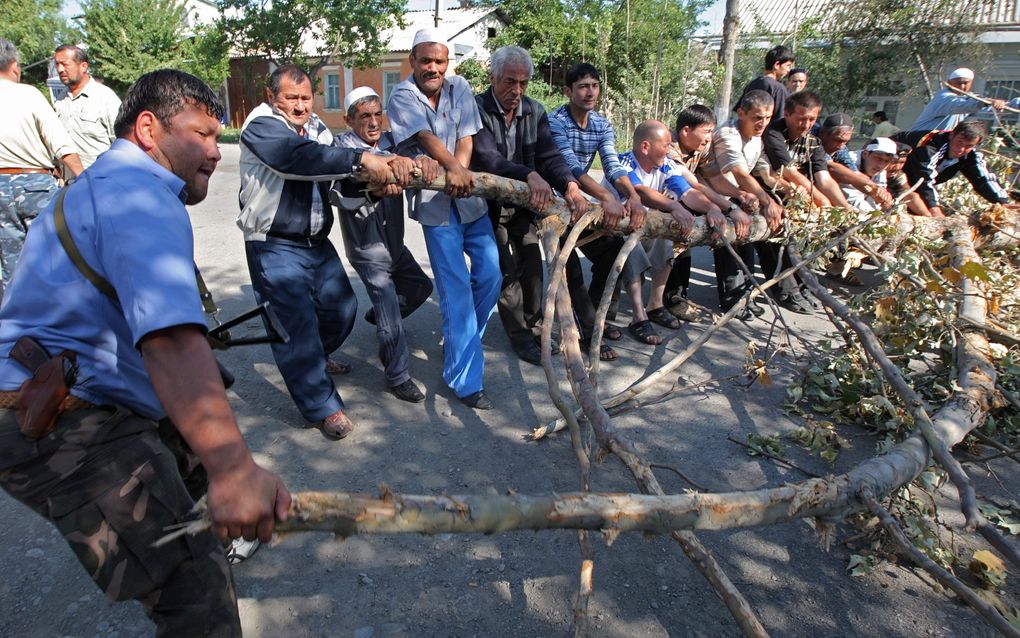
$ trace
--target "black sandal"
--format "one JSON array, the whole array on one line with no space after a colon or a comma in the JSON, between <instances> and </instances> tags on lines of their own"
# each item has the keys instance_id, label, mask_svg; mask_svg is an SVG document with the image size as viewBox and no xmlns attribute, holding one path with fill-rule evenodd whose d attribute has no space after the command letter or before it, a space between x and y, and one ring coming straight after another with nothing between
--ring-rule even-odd
<instances>
[{"instance_id":1,"label":"black sandal","mask_svg":"<svg viewBox=\"0 0 1020 638\"><path fill-rule=\"evenodd\" d=\"M615 341L621 339L623 335L621 330L612 324L606 323L603 329L603 337L606 339Z\"/></svg>"},{"instance_id":2,"label":"black sandal","mask_svg":"<svg viewBox=\"0 0 1020 638\"><path fill-rule=\"evenodd\" d=\"M662 338L655 330L650 320L645 320L628 326L628 330L633 337L640 342L649 345L658 345L662 343Z\"/></svg>"},{"instance_id":3,"label":"black sandal","mask_svg":"<svg viewBox=\"0 0 1020 638\"><path fill-rule=\"evenodd\" d=\"M679 319L672 315L666 307L660 307L646 312L649 320L668 329L674 330L679 329L680 325Z\"/></svg>"}]
</instances>

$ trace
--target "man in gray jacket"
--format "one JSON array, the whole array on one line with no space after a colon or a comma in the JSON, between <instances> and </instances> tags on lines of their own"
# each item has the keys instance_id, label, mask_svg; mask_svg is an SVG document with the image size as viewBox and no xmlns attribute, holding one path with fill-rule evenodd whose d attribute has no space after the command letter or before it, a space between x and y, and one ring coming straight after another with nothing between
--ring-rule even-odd
<instances>
[{"instance_id":1,"label":"man in gray jacket","mask_svg":"<svg viewBox=\"0 0 1020 638\"><path fill-rule=\"evenodd\" d=\"M237 223L244 232L248 265L256 300L273 304L291 341L272 345L273 355L282 376L303 417L332 438L344 438L355 428L329 375L350 370L326 357L341 346L353 327L358 303L338 256L328 237L333 220L328 191L330 182L364 170L373 183L409 183L413 167L411 161L400 162L356 149L335 147L330 131L311 111L312 93L310 76L296 65L282 65L270 75L267 102L254 109L242 126L240 150L240 212Z\"/></svg>"}]
</instances>

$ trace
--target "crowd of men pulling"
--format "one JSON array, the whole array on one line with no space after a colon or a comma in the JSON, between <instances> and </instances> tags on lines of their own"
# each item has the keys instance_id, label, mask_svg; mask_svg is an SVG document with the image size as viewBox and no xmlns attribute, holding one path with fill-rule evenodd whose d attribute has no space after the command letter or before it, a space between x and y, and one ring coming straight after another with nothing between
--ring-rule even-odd
<instances>
[{"instance_id":1,"label":"crowd of men pulling","mask_svg":"<svg viewBox=\"0 0 1020 638\"><path fill-rule=\"evenodd\" d=\"M692 104L679 113L674 127L649 119L635 128L631 150L618 154L612 125L596 111L602 86L599 70L583 62L567 70L563 88L568 103L550 113L525 93L535 68L527 51L510 45L493 52L490 86L476 96L462 77L447 74L451 49L436 29L422 29L413 40L410 76L395 88L387 104L368 86L350 91L344 105L349 131L336 138L312 110L312 81L304 69L288 64L272 71L265 101L246 117L240 137L240 215L254 297L272 306L290 340L271 345L277 366L302 416L332 438L344 438L354 430L332 376L350 371L350 365L330 358L351 332L357 315L357 298L328 234L338 218L347 258L363 282L372 305L363 318L376 328L387 387L399 400L422 402L426 394L410 376L408 345L402 322L431 296L434 286L404 242L405 213L421 224L442 316L443 380L462 403L481 411L495 406L484 390L483 332L494 307L518 357L539 365L544 273L537 220L556 193L566 201L575 222L597 201L603 211L602 227L643 227L648 209L668 213L687 234L699 215L717 230L731 222L739 239L748 235L752 215L763 215L772 230L780 229L788 199L799 192L821 206L885 207L903 193L911 214L943 216L936 187L961 172L989 202L1009 199L976 150L987 130L966 114L1007 105L970 95L973 72L958 68L911 129L899 132L878 112L875 139L850 152L853 120L837 112L817 123L823 104L785 46L768 51L764 73L745 88L730 120L718 124L710 108ZM269 540L275 521L285 519L291 497L279 478L256 465L238 429L209 346L186 205L201 202L221 155L217 144L224 107L208 86L184 72L165 70L143 75L123 99L89 76L87 54L73 45L57 48L54 62L69 91L52 108L35 88L19 84L21 68L14 45L0 38L0 264L4 283L0 322L0 486L56 525L94 580L112 600L139 599L162 635L240 635L240 627L224 539ZM627 332L643 344L661 344L660 328L675 330L698 315L687 299L692 261L668 240L644 240L626 260L618 288L632 306ZM567 283L584 346L591 347L599 303L623 239L594 235L579 250L591 265L587 280L576 250L567 261ZM714 252L720 306L749 322L765 311L744 299L751 282L728 251ZM471 196L474 170L527 182L531 207L515 208ZM183 537L156 548L153 542L189 515L193 500L206 492L215 532ZM782 265L776 243L758 242L738 247L738 256L753 273L755 256L769 275ZM792 312L813 313L815 302L792 278L781 285L776 300ZM433 181L445 169L445 191L408 190L414 177ZM234 543L230 558L243 559L255 546ZM622 338L623 330L608 322L602 336L610 341ZM600 359L616 359L612 346L600 343ZM590 172L597 154L605 177Z\"/></svg>"}]
</instances>

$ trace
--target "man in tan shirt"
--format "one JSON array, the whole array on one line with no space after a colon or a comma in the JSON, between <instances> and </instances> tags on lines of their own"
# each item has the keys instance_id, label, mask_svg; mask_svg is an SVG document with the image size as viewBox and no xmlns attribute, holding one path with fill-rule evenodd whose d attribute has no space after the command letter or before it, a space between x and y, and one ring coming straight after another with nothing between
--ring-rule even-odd
<instances>
[{"instance_id":1,"label":"man in tan shirt","mask_svg":"<svg viewBox=\"0 0 1020 638\"><path fill-rule=\"evenodd\" d=\"M97 81L90 74L88 57L85 51L74 45L62 45L55 50L54 58L59 79L70 89L66 95L53 104L58 117L70 135L84 167L90 166L100 154L108 149L115 138L114 125L121 101L113 90Z\"/></svg>"},{"instance_id":2,"label":"man in tan shirt","mask_svg":"<svg viewBox=\"0 0 1020 638\"><path fill-rule=\"evenodd\" d=\"M8 40L0 38L0 275L0 294L13 271L29 225L49 202L58 187L55 171L59 163L72 176L77 176L83 169L70 137L43 95L35 87L20 84L21 70L16 47Z\"/></svg>"}]
</instances>

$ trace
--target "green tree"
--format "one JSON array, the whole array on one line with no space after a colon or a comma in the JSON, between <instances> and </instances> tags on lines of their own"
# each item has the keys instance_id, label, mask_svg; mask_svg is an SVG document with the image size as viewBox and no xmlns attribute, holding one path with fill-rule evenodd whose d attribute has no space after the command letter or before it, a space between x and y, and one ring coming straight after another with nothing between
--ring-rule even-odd
<instances>
[{"instance_id":1,"label":"green tree","mask_svg":"<svg viewBox=\"0 0 1020 638\"><path fill-rule=\"evenodd\" d=\"M83 39L88 48L92 66L96 74L117 91L122 93L142 74L161 68L177 68L193 73L214 87L221 85L226 78L228 69L227 42L224 36L212 26L188 27L185 5L175 0L86 0L82 5L82 21Z\"/></svg>"},{"instance_id":2,"label":"green tree","mask_svg":"<svg viewBox=\"0 0 1020 638\"><path fill-rule=\"evenodd\" d=\"M295 0L291 2L272 2L268 0L218 0L217 5L221 13L220 27L237 54L244 57L265 58L277 64L296 63L314 72L329 59L339 59L349 66L363 68L376 64L387 49L388 42L383 38L386 29L403 25L404 0ZM303 43L311 43L310 55L303 50Z\"/></svg>"},{"instance_id":3,"label":"green tree","mask_svg":"<svg viewBox=\"0 0 1020 638\"><path fill-rule=\"evenodd\" d=\"M0 36L9 40L18 48L22 66L27 67L37 62L49 60L55 48L69 32L60 13L62 4L61 0L3 0L2 6L3 24ZM22 81L27 83L42 84L48 75L48 65L44 63L28 69L24 73Z\"/></svg>"}]
</instances>

